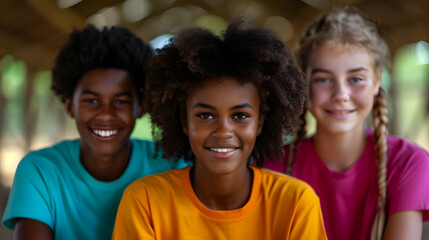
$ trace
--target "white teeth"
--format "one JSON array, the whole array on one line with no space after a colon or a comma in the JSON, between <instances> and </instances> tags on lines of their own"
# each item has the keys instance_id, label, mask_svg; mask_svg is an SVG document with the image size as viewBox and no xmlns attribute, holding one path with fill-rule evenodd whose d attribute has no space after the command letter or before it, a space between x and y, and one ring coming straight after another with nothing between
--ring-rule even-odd
<instances>
[{"instance_id":1,"label":"white teeth","mask_svg":"<svg viewBox=\"0 0 429 240\"><path fill-rule=\"evenodd\" d=\"M210 150L218 152L229 152L234 150L234 148L210 148Z\"/></svg>"},{"instance_id":2,"label":"white teeth","mask_svg":"<svg viewBox=\"0 0 429 240\"><path fill-rule=\"evenodd\" d=\"M348 113L348 111L334 111L335 114L343 115Z\"/></svg>"},{"instance_id":3,"label":"white teeth","mask_svg":"<svg viewBox=\"0 0 429 240\"><path fill-rule=\"evenodd\" d=\"M93 130L94 133L102 137L109 137L117 134L118 132L118 130Z\"/></svg>"}]
</instances>

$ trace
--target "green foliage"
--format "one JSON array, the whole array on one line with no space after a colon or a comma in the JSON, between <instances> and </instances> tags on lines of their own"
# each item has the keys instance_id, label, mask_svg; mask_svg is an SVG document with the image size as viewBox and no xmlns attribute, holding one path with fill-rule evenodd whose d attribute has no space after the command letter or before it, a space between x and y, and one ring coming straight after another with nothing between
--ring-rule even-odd
<instances>
[{"instance_id":1,"label":"green foliage","mask_svg":"<svg viewBox=\"0 0 429 240\"><path fill-rule=\"evenodd\" d=\"M13 62L7 63L7 67L5 67L1 74L2 81L1 82L2 95L7 99L12 100L16 100L22 98L24 91L24 85L26 81L27 73L26 68L26 64L22 61L17 61ZM10 60L5 60L8 61Z\"/></svg>"},{"instance_id":2,"label":"green foliage","mask_svg":"<svg viewBox=\"0 0 429 240\"><path fill-rule=\"evenodd\" d=\"M205 15L195 20L194 24L198 27L202 27L210 30L215 34L220 36L226 28L228 24L225 20L216 15Z\"/></svg>"}]
</instances>

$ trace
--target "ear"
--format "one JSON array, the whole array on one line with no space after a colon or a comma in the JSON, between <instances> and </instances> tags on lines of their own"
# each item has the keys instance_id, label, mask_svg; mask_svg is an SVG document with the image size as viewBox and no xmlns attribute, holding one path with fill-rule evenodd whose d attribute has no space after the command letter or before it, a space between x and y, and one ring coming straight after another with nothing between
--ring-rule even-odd
<instances>
[{"instance_id":1,"label":"ear","mask_svg":"<svg viewBox=\"0 0 429 240\"><path fill-rule=\"evenodd\" d=\"M135 114L136 118L140 118L146 113L148 109L146 105L146 97L145 97L143 89L138 89L139 93L137 95L141 97L135 97L140 100L137 103L136 109L135 110Z\"/></svg>"},{"instance_id":2,"label":"ear","mask_svg":"<svg viewBox=\"0 0 429 240\"><path fill-rule=\"evenodd\" d=\"M258 137L261 133L263 128L264 122L264 117L262 116L260 116L257 129L257 135Z\"/></svg>"},{"instance_id":3,"label":"ear","mask_svg":"<svg viewBox=\"0 0 429 240\"><path fill-rule=\"evenodd\" d=\"M382 74L382 70L378 71L377 71L376 75L375 73L374 86L374 96L377 96L379 92L380 86L381 88Z\"/></svg>"},{"instance_id":4,"label":"ear","mask_svg":"<svg viewBox=\"0 0 429 240\"><path fill-rule=\"evenodd\" d=\"M188 134L187 121L185 120L183 120L181 121L182 129L186 136L187 135L188 137Z\"/></svg>"},{"instance_id":5,"label":"ear","mask_svg":"<svg viewBox=\"0 0 429 240\"><path fill-rule=\"evenodd\" d=\"M73 107L72 99L66 99L64 103L65 109L67 114L72 118L74 118Z\"/></svg>"},{"instance_id":6,"label":"ear","mask_svg":"<svg viewBox=\"0 0 429 240\"><path fill-rule=\"evenodd\" d=\"M144 104L143 103L139 103L136 107L135 112L136 110L136 118L140 118L146 113Z\"/></svg>"}]
</instances>

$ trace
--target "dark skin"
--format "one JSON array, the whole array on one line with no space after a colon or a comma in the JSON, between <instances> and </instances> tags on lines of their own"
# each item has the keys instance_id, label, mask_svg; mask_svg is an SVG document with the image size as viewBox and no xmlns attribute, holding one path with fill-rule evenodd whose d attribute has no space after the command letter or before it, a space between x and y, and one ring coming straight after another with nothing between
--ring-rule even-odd
<instances>
[{"instance_id":1,"label":"dark skin","mask_svg":"<svg viewBox=\"0 0 429 240\"><path fill-rule=\"evenodd\" d=\"M48 240L52 239L52 232L49 226L39 221L31 219L22 219L18 220L15 226L14 234L13 238L16 239L23 239L44 240Z\"/></svg>"},{"instance_id":2,"label":"dark skin","mask_svg":"<svg viewBox=\"0 0 429 240\"><path fill-rule=\"evenodd\" d=\"M105 69L101 70L93 70L84 75L77 86L74 92L73 99L66 100L66 109L70 116L74 118L81 140L81 161L90 174L95 178L102 181L112 181L120 177L127 167L131 152L131 144L129 138L134 127L136 118L141 117L142 111L138 98L138 94L131 76L125 71L117 69Z\"/></svg>"},{"instance_id":3,"label":"dark skin","mask_svg":"<svg viewBox=\"0 0 429 240\"><path fill-rule=\"evenodd\" d=\"M186 105L187 113L187 119L183 126L184 133L188 135L191 147L196 158L195 165L191 172L191 180L195 193L203 204L211 210L231 210L243 207L250 197L252 185L252 171L247 165L247 160L253 149L257 136L262 132L263 120L259 113L260 100L258 91L254 85L250 83L243 84L232 78L223 77L218 81L209 81L202 85L194 88L189 93Z\"/></svg>"},{"instance_id":4,"label":"dark skin","mask_svg":"<svg viewBox=\"0 0 429 240\"><path fill-rule=\"evenodd\" d=\"M73 99L67 99L65 102L65 107L68 114L75 119L76 124L81 140L81 161L86 170L97 180L108 182L118 179L123 173L128 165L131 154L131 147L130 136L135 124L136 119L142 116L143 112L135 85L129 73L125 71L117 69L95 69L85 74L80 80L74 92ZM41 239L46 240L54 238L52 232L49 226L39 221L28 219L19 219L16 224L14 238L18 240L31 239Z\"/></svg>"}]
</instances>

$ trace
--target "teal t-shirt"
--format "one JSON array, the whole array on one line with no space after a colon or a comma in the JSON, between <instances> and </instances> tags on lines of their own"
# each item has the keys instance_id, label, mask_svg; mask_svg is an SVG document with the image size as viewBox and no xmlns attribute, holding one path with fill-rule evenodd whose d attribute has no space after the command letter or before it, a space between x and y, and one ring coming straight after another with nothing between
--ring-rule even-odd
<instances>
[{"instance_id":1,"label":"teal t-shirt","mask_svg":"<svg viewBox=\"0 0 429 240\"><path fill-rule=\"evenodd\" d=\"M3 223L6 227L14 229L17 218L27 218L40 221L48 225L52 230L55 239L104 239L111 239L117 209L124 189L133 181L144 176L187 166L183 160L175 161L169 161L161 158L163 153L159 152L157 158L153 158L155 153L155 142L140 140L132 140L132 154L127 168L121 177L111 182L104 182L97 180L90 175L80 162L80 139L63 141L49 148L31 152L22 159L18 166L3 217Z\"/></svg>"}]
</instances>

